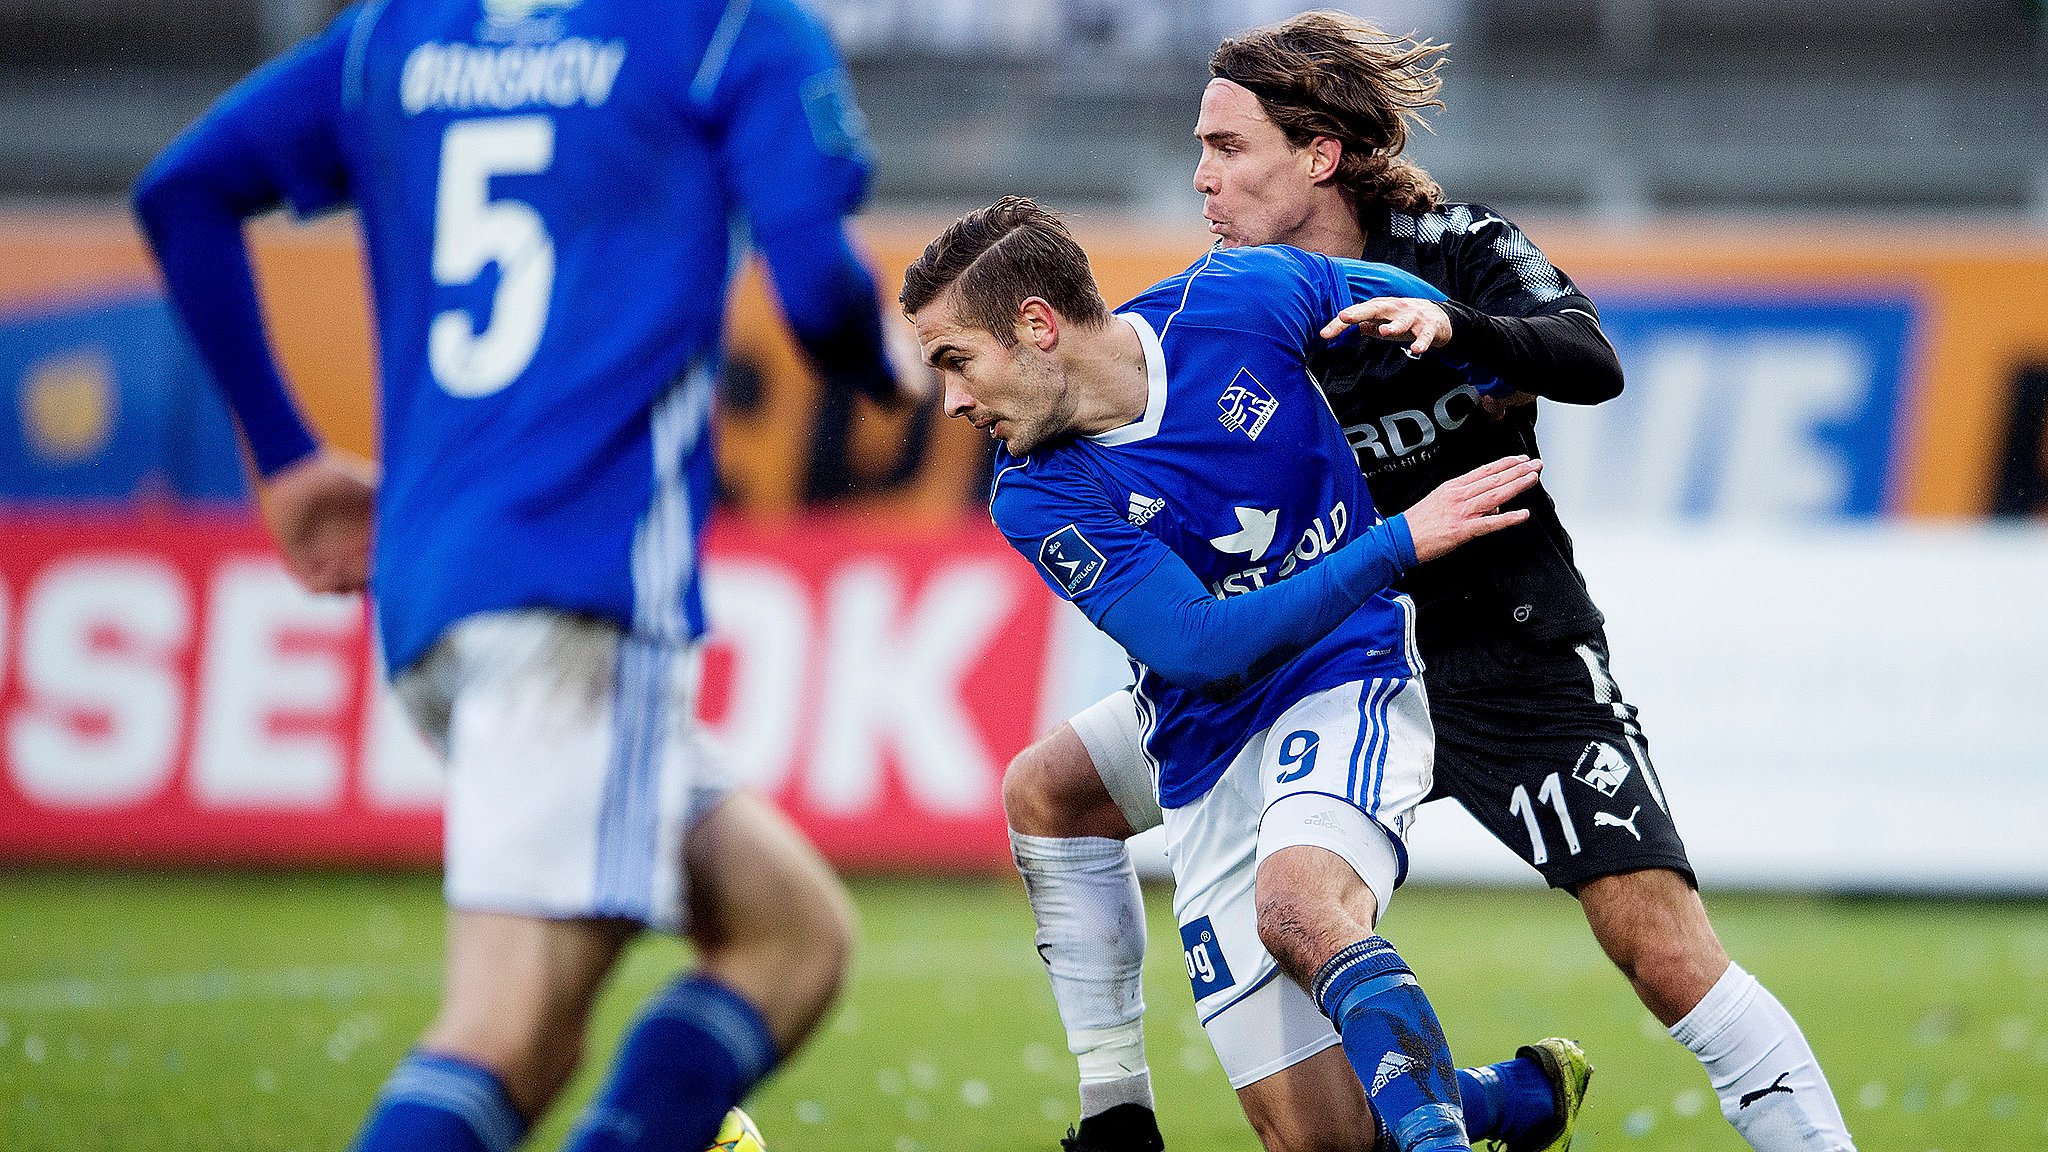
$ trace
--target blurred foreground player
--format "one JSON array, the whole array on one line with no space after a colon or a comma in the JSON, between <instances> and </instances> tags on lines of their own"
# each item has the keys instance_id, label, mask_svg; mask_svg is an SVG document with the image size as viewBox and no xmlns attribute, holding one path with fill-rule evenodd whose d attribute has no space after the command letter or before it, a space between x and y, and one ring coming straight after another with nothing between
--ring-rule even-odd
<instances>
[{"instance_id":1,"label":"blurred foreground player","mask_svg":"<svg viewBox=\"0 0 2048 1152\"><path fill-rule=\"evenodd\" d=\"M1055 215L1012 196L956 221L907 272L901 301L944 385L944 408L1002 442L989 504L996 524L1046 581L1131 653L1148 763L1165 818L1176 882L1175 907L1201 1022L1267 1146L1445 1152L1469 1147L1457 1076L1433 1010L1408 966L1373 927L1407 870L1403 833L1429 785L1432 745L1425 693L1412 652L1412 605L1387 589L1402 570L1529 517L1500 506L1534 484L1538 463L1508 456L1443 485L1392 522L1379 520L1339 427L1307 374L1310 355L1349 326L1330 319L1356 299L1434 291L1398 269L1282 248L1219 249L1110 314L1098 294L1087 259ZM1583 1080L1558 1097L1528 1059L1536 1091L1527 1117L1491 1116L1475 1135L1560 1135ZM1335 1023L1342 1050L1321 1041Z\"/></svg>"},{"instance_id":2,"label":"blurred foreground player","mask_svg":"<svg viewBox=\"0 0 2048 1152\"><path fill-rule=\"evenodd\" d=\"M1194 182L1221 247L1283 243L1335 256L1361 256L1415 273L1449 300L1388 296L1345 311L1344 318L1386 342L1335 347L1314 366L1380 508L1403 509L1449 477L1510 452L1536 456L1534 397L1597 404L1621 391L1620 369L1589 300L1511 223L1483 205L1448 203L1426 173L1401 156L1408 118L1437 102L1436 46L1387 36L1355 17L1313 12L1227 40L1214 55L1196 130L1203 151ZM1406 573L1399 586L1415 598L1437 743L1434 797L1453 797L1554 885L1576 894L1598 941L1651 1011L1704 1065L1727 1118L1758 1152L1852 1148L1832 1092L1797 1024L1769 992L1726 956L1708 920L1632 707L1621 698L1609 671L1602 616L1590 600L1553 506L1539 485L1523 498L1530 526L1488 538ZM1122 840L1162 821L1150 804L1138 705L1124 692L1089 708L1017 758L1005 778L1005 802L1056 997L1081 1069L1083 1121L1071 1145L1086 1152L1158 1146L1141 1030L1142 905ZM1495 374L1520 392L1504 405L1423 352L1434 349Z\"/></svg>"},{"instance_id":3,"label":"blurred foreground player","mask_svg":"<svg viewBox=\"0 0 2048 1152\"><path fill-rule=\"evenodd\" d=\"M842 65L820 26L791 1L399 0L350 7L327 30L239 84L151 166L135 198L175 303L232 404L259 469L264 514L293 571L315 592L373 590L382 645L409 711L447 757L448 968L440 1016L386 1084L357 1141L363 1151L513 1148L577 1067L589 1006L624 944L643 926L689 934L702 962L646 1005L569 1148L695 1151L708 1146L726 1110L807 1036L837 993L850 950L850 911L835 876L777 812L724 779L694 726L697 641L705 629L697 550L714 489L710 413L736 219L749 223L795 332L829 380L893 398L873 281L851 249L842 221L863 199L868 173L863 127ZM241 230L244 219L286 203L302 215L354 203L364 232L382 364L382 484L316 445L289 400L264 337Z\"/></svg>"}]
</instances>

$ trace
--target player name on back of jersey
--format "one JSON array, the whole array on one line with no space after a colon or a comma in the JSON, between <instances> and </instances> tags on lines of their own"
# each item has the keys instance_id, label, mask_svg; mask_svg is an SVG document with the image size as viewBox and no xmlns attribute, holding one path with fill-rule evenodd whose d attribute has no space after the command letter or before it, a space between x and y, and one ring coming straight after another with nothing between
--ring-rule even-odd
<instances>
[{"instance_id":1,"label":"player name on back of jersey","mask_svg":"<svg viewBox=\"0 0 2048 1152\"><path fill-rule=\"evenodd\" d=\"M510 111L525 108L599 107L608 100L627 53L625 40L596 41L570 36L550 43L495 45L431 42L419 45L408 55L401 77L401 103L409 115L427 112Z\"/></svg>"}]
</instances>

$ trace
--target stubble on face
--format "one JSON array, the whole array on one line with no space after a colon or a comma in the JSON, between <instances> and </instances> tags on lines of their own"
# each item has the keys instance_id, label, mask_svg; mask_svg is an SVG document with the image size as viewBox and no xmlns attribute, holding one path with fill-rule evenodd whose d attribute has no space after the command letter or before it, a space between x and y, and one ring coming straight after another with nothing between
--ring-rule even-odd
<instances>
[{"instance_id":1,"label":"stubble on face","mask_svg":"<svg viewBox=\"0 0 2048 1152\"><path fill-rule=\"evenodd\" d=\"M964 419L1003 444L1012 455L1023 457L1072 427L1078 405L1053 359L1022 339L1006 346L995 334L958 316L952 292L941 295L913 318L920 347L928 363L939 372L947 416Z\"/></svg>"}]
</instances>

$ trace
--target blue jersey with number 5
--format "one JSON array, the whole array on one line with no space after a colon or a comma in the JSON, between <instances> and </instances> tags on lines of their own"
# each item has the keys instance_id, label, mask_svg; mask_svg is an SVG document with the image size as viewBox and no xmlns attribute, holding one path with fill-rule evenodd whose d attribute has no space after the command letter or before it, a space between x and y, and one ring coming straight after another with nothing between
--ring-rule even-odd
<instances>
[{"instance_id":1,"label":"blue jersey with number 5","mask_svg":"<svg viewBox=\"0 0 2048 1152\"><path fill-rule=\"evenodd\" d=\"M382 461L373 588L391 666L410 664L453 619L488 609L543 606L602 616L656 635L684 638L703 631L695 546L714 486L707 419L738 222L765 238L839 221L863 199L869 172L864 131L843 67L822 27L791 0L402 0L349 8L328 29L235 88L179 146L184 161L246 172L252 196L286 200L302 215L353 202L365 237L382 369Z\"/></svg>"}]
</instances>

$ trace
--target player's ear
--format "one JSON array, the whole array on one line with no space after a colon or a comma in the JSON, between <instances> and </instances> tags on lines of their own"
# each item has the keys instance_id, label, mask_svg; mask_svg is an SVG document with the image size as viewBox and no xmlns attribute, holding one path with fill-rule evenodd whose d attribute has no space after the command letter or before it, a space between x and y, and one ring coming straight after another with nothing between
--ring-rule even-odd
<instances>
[{"instance_id":1,"label":"player's ear","mask_svg":"<svg viewBox=\"0 0 2048 1152\"><path fill-rule=\"evenodd\" d=\"M1059 333L1059 317L1048 302L1042 298L1033 296L1020 303L1017 332L1020 339L1030 343L1042 352L1049 352L1057 345Z\"/></svg>"},{"instance_id":2,"label":"player's ear","mask_svg":"<svg viewBox=\"0 0 2048 1152\"><path fill-rule=\"evenodd\" d=\"M1331 136L1315 136L1306 147L1307 173L1312 183L1321 183L1334 177L1341 161L1344 147L1341 141Z\"/></svg>"}]
</instances>

